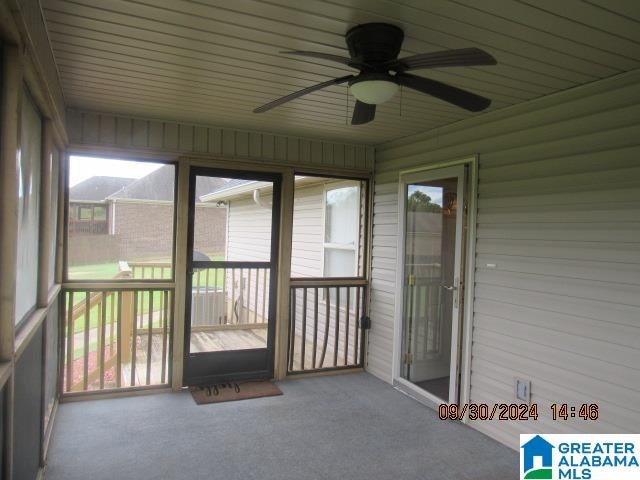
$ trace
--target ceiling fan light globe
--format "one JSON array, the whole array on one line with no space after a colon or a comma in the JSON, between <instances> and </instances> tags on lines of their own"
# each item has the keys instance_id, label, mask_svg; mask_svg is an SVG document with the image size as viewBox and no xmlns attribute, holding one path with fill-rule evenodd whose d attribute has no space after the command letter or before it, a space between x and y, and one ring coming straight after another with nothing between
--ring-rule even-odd
<instances>
[{"instance_id":1,"label":"ceiling fan light globe","mask_svg":"<svg viewBox=\"0 0 640 480\"><path fill-rule=\"evenodd\" d=\"M351 92L356 99L364 103L377 105L389 101L396 93L398 89L398 85L392 81L386 80L364 80L350 84L350 88Z\"/></svg>"}]
</instances>

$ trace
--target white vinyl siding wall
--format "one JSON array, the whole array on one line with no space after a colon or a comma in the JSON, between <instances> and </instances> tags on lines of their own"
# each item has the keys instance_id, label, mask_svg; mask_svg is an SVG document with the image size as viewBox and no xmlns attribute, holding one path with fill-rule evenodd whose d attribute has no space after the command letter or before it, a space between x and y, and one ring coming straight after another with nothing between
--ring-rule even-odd
<instances>
[{"instance_id":1,"label":"white vinyl siding wall","mask_svg":"<svg viewBox=\"0 0 640 480\"><path fill-rule=\"evenodd\" d=\"M470 425L517 449L517 434L534 431L553 433L639 432L640 428L640 72L636 71L450 126L404 141L385 144L376 150L371 309L372 327L369 334L367 370L385 380L391 382L394 311L396 298L395 281L398 203L398 175L401 170L479 154L479 175L474 314L470 386L471 402L514 402L514 376L531 380L531 401L540 407L539 422L477 421ZM550 403L598 403L601 417L596 423L581 420L551 421Z\"/></svg>"}]
</instances>

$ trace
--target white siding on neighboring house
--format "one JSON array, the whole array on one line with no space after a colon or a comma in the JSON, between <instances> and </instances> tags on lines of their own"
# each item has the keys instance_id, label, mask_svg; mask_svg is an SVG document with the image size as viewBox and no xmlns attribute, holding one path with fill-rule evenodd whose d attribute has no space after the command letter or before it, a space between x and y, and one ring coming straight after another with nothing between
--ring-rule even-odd
<instances>
[{"instance_id":1,"label":"white siding on neighboring house","mask_svg":"<svg viewBox=\"0 0 640 480\"><path fill-rule=\"evenodd\" d=\"M539 422L487 421L469 422L472 426L517 449L517 433L534 432L640 432L640 71L633 72L459 123L403 141L387 143L376 149L376 169L371 308L372 328L369 335L367 370L387 381L391 381L394 311L396 298L395 281L398 203L398 175L401 170L479 154L478 219L470 399L474 402L514 402L514 376L531 380L531 401L539 405ZM550 403L565 403L577 407L584 403L598 403L601 415L597 422L580 420L551 421Z\"/></svg>"},{"instance_id":2,"label":"white siding on neighboring house","mask_svg":"<svg viewBox=\"0 0 640 480\"><path fill-rule=\"evenodd\" d=\"M308 185L297 185L295 190L291 272L292 277L323 277L324 214L326 182ZM265 261L269 259L268 247L270 236L271 210L263 208L257 205L250 194L229 199L227 256L227 260L250 261ZM341 312L340 322L341 329L338 341L339 361L344 362L346 322L345 306L346 302L346 289L342 289ZM318 341L321 345L324 338L326 312L325 293L319 290ZM350 306L348 338L353 339L357 332L355 314L356 299L351 297ZM296 305L296 319L300 330L303 309L302 290L298 290ZM326 362L332 362L335 338L332 329L328 335ZM245 292L255 292L256 278L254 272L249 286L248 272L245 268L243 275L245 279ZM307 313L310 323L313 316L314 293L310 290L307 306ZM257 281L258 293L258 306L262 307L263 276ZM255 302L252 294L249 299L245 293L244 298L244 305L252 309ZM330 311L331 324L335 324L335 302ZM353 347L348 353L349 359L353 360ZM236 272L236 288L238 288L239 272ZM343 180L331 183L335 186L341 185ZM308 336L313 335L310 326L307 332ZM268 195L262 194L264 200ZM226 279L230 280L229 273Z\"/></svg>"},{"instance_id":3,"label":"white siding on neighboring house","mask_svg":"<svg viewBox=\"0 0 640 480\"><path fill-rule=\"evenodd\" d=\"M227 254L226 259L232 261L250 261L261 262L270 261L272 209L258 206L251 197L230 199L228 208L227 245ZM262 200L266 203L271 204L271 195L262 194Z\"/></svg>"},{"instance_id":4,"label":"white siding on neighboring house","mask_svg":"<svg viewBox=\"0 0 640 480\"><path fill-rule=\"evenodd\" d=\"M318 184L306 187L295 187L292 245L291 277L317 277L322 276L322 258L324 231L324 194L325 188L324 184Z\"/></svg>"}]
</instances>

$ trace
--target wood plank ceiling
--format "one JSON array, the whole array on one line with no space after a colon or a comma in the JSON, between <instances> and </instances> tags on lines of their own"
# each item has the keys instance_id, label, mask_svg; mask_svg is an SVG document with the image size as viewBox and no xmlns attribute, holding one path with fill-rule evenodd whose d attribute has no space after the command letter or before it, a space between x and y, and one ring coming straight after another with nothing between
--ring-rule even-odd
<instances>
[{"instance_id":1,"label":"wood plank ceiling","mask_svg":"<svg viewBox=\"0 0 640 480\"><path fill-rule=\"evenodd\" d=\"M347 125L354 102L344 86L330 87L263 114L252 114L252 108L290 92L355 71L327 61L288 57L278 52L288 49L312 50L348 56L343 35L351 26L368 22L388 22L403 27L406 36L401 56L444 49L477 46L493 54L500 63L496 66L423 70L415 72L493 98L492 111L640 67L640 1L627 0L428 0L230 0L41 0L67 105L86 109L257 130L376 144L442 126L474 115L436 99L405 89L379 108L375 122L360 126Z\"/></svg>"}]
</instances>

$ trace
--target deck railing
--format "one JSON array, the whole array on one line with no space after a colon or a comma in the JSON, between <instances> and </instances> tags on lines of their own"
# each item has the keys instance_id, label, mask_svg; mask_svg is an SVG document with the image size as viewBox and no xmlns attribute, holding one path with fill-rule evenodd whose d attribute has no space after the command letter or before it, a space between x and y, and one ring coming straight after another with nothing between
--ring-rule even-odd
<instances>
[{"instance_id":1,"label":"deck railing","mask_svg":"<svg viewBox=\"0 0 640 480\"><path fill-rule=\"evenodd\" d=\"M63 327L63 394L124 388L137 388L169 384L170 347L172 331L172 311L173 289L158 285L141 286L139 281L134 289L119 280L134 280L134 271L128 262L120 262L118 274L102 288L66 287L64 291ZM166 268L165 264L154 265L157 269Z\"/></svg>"},{"instance_id":2,"label":"deck railing","mask_svg":"<svg viewBox=\"0 0 640 480\"><path fill-rule=\"evenodd\" d=\"M108 234L108 224L107 220L79 220L69 219L68 230L69 234Z\"/></svg>"},{"instance_id":3,"label":"deck railing","mask_svg":"<svg viewBox=\"0 0 640 480\"><path fill-rule=\"evenodd\" d=\"M363 319L365 315L367 281L363 279L313 278L297 278L290 281L290 312L289 335L288 373L310 372L333 369L362 367L363 361Z\"/></svg>"},{"instance_id":4,"label":"deck railing","mask_svg":"<svg viewBox=\"0 0 640 480\"><path fill-rule=\"evenodd\" d=\"M129 261L128 264L131 270L132 278L137 279L148 279L155 280L162 279L166 280L171 278L172 274L172 263L168 262L133 262Z\"/></svg>"},{"instance_id":5,"label":"deck railing","mask_svg":"<svg viewBox=\"0 0 640 480\"><path fill-rule=\"evenodd\" d=\"M64 379L63 392L73 392L168 384L169 349L171 330L171 313L172 291L164 288L131 289L127 288L90 290L74 288L65 290L64 329L64 360L63 371Z\"/></svg>"},{"instance_id":6,"label":"deck railing","mask_svg":"<svg viewBox=\"0 0 640 480\"><path fill-rule=\"evenodd\" d=\"M270 267L265 266L263 261L252 264L244 261L242 266L226 266L221 264L216 266L195 268L192 276L191 319L192 330L222 327L265 325L268 321L269 305Z\"/></svg>"}]
</instances>

